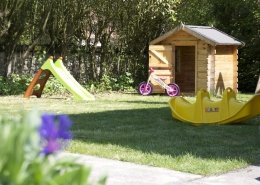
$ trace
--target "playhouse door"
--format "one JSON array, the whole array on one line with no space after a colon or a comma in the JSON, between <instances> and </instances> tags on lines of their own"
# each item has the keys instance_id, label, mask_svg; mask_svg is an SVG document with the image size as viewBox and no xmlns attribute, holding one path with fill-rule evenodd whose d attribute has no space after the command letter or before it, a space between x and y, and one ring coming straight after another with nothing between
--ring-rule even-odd
<instances>
[{"instance_id":1,"label":"playhouse door","mask_svg":"<svg viewBox=\"0 0 260 185\"><path fill-rule=\"evenodd\" d=\"M171 45L150 45L149 48L149 67L151 67L155 70L155 74L162 78L168 84L173 82L174 81L173 74L174 56L173 58L173 46ZM154 92L158 92L159 93L164 92L164 88L163 90L156 82L152 80L153 90Z\"/></svg>"},{"instance_id":2,"label":"playhouse door","mask_svg":"<svg viewBox=\"0 0 260 185\"><path fill-rule=\"evenodd\" d=\"M181 92L194 93L195 89L195 46L176 46L175 51L175 58L176 66L175 81L179 86L181 90Z\"/></svg>"}]
</instances>

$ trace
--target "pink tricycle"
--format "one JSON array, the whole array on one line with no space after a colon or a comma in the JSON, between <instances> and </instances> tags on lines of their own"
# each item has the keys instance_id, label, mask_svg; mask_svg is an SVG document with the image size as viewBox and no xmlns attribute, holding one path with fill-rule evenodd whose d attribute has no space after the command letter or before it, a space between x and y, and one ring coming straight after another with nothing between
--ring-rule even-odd
<instances>
[{"instance_id":1,"label":"pink tricycle","mask_svg":"<svg viewBox=\"0 0 260 185\"><path fill-rule=\"evenodd\" d=\"M153 90L152 84L150 82L151 78L152 79L158 83L165 91L168 96L176 96L180 94L180 89L178 85L174 83L168 84L167 84L159 77L155 74L154 73L154 69L152 68L150 68L149 71L150 74L148 78L147 82L141 82L138 87L138 92L142 95L146 96L151 94Z\"/></svg>"}]
</instances>

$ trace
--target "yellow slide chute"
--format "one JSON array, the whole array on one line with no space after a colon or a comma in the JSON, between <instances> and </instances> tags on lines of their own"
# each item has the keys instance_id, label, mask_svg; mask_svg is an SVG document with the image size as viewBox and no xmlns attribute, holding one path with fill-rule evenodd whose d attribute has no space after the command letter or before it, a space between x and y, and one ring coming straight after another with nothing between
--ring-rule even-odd
<instances>
[{"instance_id":1,"label":"yellow slide chute","mask_svg":"<svg viewBox=\"0 0 260 185\"><path fill-rule=\"evenodd\" d=\"M224 92L222 100L218 101L214 101L210 100L209 93L205 90L200 90L197 94L195 103L191 103L182 97L174 97L170 99L169 104L174 118L184 122L189 122L195 125L208 124L226 124L231 123L242 122L250 118L260 115L260 94L254 95L249 101L245 102L241 102L236 99L236 94L231 88L227 88Z\"/></svg>"}]
</instances>

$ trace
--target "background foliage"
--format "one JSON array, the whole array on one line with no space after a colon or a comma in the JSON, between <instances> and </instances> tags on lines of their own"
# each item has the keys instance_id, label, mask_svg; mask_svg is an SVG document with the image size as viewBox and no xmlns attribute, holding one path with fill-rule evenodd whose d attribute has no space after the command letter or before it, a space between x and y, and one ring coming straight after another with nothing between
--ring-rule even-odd
<instances>
[{"instance_id":1,"label":"background foliage","mask_svg":"<svg viewBox=\"0 0 260 185\"><path fill-rule=\"evenodd\" d=\"M134 85L147 78L148 56L148 45L150 41L181 23L199 25L212 25L225 32L245 42L246 46L239 50L239 90L247 92L254 91L256 82L260 73L260 37L259 33L260 21L260 4L258 0L221 0L217 1L211 0L149 0L145 1L139 0L110 0L106 1L100 0L44 0L1 0L0 5L0 64L4 67L0 68L0 73L5 80L11 73L26 74L33 74L48 55L63 56L65 64L79 81L86 84L90 82L100 83L108 75L112 80L129 72Z\"/></svg>"}]
</instances>

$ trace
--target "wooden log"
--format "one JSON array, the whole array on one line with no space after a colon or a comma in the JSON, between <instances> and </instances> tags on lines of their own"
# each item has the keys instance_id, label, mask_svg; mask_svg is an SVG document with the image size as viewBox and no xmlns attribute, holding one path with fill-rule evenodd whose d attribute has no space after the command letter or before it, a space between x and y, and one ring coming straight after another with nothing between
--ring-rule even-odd
<instances>
[{"instance_id":1,"label":"wooden log","mask_svg":"<svg viewBox=\"0 0 260 185\"><path fill-rule=\"evenodd\" d=\"M197 42L193 40L188 40L184 41L180 40L181 41L173 40L169 40L171 41L167 41L172 43L176 46L196 46Z\"/></svg>"},{"instance_id":2,"label":"wooden log","mask_svg":"<svg viewBox=\"0 0 260 185\"><path fill-rule=\"evenodd\" d=\"M172 46L170 45L149 45L149 50L164 51L172 51Z\"/></svg>"},{"instance_id":3,"label":"wooden log","mask_svg":"<svg viewBox=\"0 0 260 185\"><path fill-rule=\"evenodd\" d=\"M154 74L162 76L171 76L172 75L172 71L167 69L163 70L156 70L155 69Z\"/></svg>"}]
</instances>

